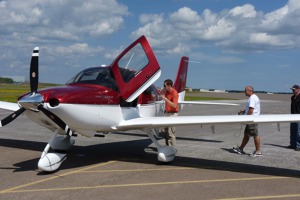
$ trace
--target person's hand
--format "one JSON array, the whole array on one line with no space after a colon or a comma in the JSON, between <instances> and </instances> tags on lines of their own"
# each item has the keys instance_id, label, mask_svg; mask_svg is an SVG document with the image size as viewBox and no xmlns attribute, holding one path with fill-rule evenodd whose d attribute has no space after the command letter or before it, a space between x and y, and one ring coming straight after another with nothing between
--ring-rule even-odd
<instances>
[{"instance_id":1,"label":"person's hand","mask_svg":"<svg viewBox=\"0 0 300 200\"><path fill-rule=\"evenodd\" d=\"M238 115L244 115L245 114L245 110L240 110L238 113Z\"/></svg>"}]
</instances>

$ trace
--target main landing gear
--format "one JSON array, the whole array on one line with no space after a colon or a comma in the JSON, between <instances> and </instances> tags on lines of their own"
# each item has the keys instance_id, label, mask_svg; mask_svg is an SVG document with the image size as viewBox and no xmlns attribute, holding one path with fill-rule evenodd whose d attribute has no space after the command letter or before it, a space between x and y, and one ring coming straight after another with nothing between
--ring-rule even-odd
<instances>
[{"instance_id":1,"label":"main landing gear","mask_svg":"<svg viewBox=\"0 0 300 200\"><path fill-rule=\"evenodd\" d=\"M173 161L176 155L177 151L177 149L172 146L161 146L158 142L154 135L153 131L146 129L148 130L144 130L152 141L156 147L158 151L158 161L165 162L169 162Z\"/></svg>"}]
</instances>

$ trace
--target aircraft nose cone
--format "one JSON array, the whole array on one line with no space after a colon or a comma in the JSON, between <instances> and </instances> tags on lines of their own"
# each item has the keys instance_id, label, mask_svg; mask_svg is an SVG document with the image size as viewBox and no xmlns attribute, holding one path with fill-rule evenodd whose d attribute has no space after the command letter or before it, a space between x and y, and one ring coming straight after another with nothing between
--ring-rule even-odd
<instances>
[{"instance_id":1,"label":"aircraft nose cone","mask_svg":"<svg viewBox=\"0 0 300 200\"><path fill-rule=\"evenodd\" d=\"M34 111L40 111L36 108L42 103L43 103L44 100L42 95L38 93L33 93L35 94L29 94L20 99L18 102L21 106L27 109Z\"/></svg>"}]
</instances>

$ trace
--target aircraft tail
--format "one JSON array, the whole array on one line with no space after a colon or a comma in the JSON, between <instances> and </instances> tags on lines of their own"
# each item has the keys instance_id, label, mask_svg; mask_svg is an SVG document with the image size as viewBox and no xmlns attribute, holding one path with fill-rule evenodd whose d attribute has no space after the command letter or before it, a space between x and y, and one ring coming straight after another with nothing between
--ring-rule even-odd
<instances>
[{"instance_id":1,"label":"aircraft tail","mask_svg":"<svg viewBox=\"0 0 300 200\"><path fill-rule=\"evenodd\" d=\"M175 88L179 95L179 101L184 101L185 93L186 84L188 68L188 64L189 58L185 56L184 55L181 59L178 70L177 74L173 87Z\"/></svg>"}]
</instances>

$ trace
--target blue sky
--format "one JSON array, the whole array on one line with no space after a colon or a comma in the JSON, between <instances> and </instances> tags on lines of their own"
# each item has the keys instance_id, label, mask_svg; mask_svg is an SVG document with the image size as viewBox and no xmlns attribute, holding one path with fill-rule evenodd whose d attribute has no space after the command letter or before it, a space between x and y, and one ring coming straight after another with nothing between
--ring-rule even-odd
<instances>
[{"instance_id":1,"label":"blue sky","mask_svg":"<svg viewBox=\"0 0 300 200\"><path fill-rule=\"evenodd\" d=\"M64 83L84 68L106 64L110 64L118 53L141 35L146 36L156 55L162 69L162 76L155 85L161 86L164 79L169 78L174 79L181 56L188 56L192 62L189 65L187 85L194 88L208 88L232 90L243 90L246 85L252 85L255 89L276 92L289 92L292 84L300 84L299 72L300 54L300 0L278 0L270 2L269 0L145 0L99 0L81 1L77 0L49 1L0 0L0 76L29 76L29 68L31 53L35 46L40 46L40 82Z\"/></svg>"}]
</instances>

